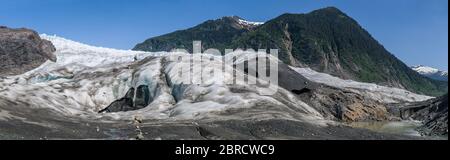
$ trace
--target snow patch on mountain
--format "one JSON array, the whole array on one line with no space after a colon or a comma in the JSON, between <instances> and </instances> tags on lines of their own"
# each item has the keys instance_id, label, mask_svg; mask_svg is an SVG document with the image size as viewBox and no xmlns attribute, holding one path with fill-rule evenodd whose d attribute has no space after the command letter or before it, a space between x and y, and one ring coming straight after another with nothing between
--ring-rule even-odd
<instances>
[{"instance_id":1,"label":"snow patch on mountain","mask_svg":"<svg viewBox=\"0 0 450 160\"><path fill-rule=\"evenodd\" d=\"M262 25L265 23L263 22L253 22L242 19L238 19L238 23L242 25L249 26L257 26Z\"/></svg>"}]
</instances>

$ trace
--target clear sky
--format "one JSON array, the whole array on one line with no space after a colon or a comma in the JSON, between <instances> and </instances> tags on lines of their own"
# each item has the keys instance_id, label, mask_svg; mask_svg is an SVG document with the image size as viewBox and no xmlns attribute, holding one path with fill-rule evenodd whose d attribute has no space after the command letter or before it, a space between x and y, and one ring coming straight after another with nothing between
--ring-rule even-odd
<instances>
[{"instance_id":1,"label":"clear sky","mask_svg":"<svg viewBox=\"0 0 450 160\"><path fill-rule=\"evenodd\" d=\"M223 16L237 15L250 21L266 21L285 13L305 13L317 9L329 6L334 6L340 9L355 19L392 53L409 65L422 64L448 70L448 0L442 0L0 0L0 25L11 27L24 27L34 29L41 33L53 34L92 45L124 49L130 49L136 44L151 37L194 26L206 20L219 18Z\"/></svg>"}]
</instances>

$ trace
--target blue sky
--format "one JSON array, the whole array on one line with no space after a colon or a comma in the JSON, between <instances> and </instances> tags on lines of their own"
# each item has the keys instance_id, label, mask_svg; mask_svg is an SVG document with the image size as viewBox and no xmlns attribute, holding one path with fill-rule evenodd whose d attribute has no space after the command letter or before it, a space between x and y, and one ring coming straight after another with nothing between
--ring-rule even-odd
<instances>
[{"instance_id":1,"label":"blue sky","mask_svg":"<svg viewBox=\"0 0 450 160\"><path fill-rule=\"evenodd\" d=\"M422 64L448 70L448 0L443 0L1 0L0 11L0 25L5 25L11 27L26 27L36 30L41 33L53 34L92 45L124 49L129 49L147 38L194 26L206 20L218 18L224 16L236 15L252 21L265 21L276 17L284 13L304 13L328 6L333 6L337 7L355 19L392 53L409 65Z\"/></svg>"}]
</instances>

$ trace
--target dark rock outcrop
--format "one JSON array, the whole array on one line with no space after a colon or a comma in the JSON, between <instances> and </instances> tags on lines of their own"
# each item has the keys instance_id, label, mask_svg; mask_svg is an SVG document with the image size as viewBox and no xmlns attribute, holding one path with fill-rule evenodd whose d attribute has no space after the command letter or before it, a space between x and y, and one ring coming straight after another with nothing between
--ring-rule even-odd
<instances>
[{"instance_id":1,"label":"dark rock outcrop","mask_svg":"<svg viewBox=\"0 0 450 160\"><path fill-rule=\"evenodd\" d=\"M125 97L121 98L122 99L117 100L112 103L106 108L98 112L101 113L105 113L116 112L133 110L133 100L135 92L135 90L136 89L132 88L126 93Z\"/></svg>"},{"instance_id":2,"label":"dark rock outcrop","mask_svg":"<svg viewBox=\"0 0 450 160\"><path fill-rule=\"evenodd\" d=\"M401 118L408 119L410 118L416 120L423 121L424 125L419 129L423 134L428 135L448 135L448 93L447 95L434 99L422 102L414 103L402 108L400 111Z\"/></svg>"},{"instance_id":3,"label":"dark rock outcrop","mask_svg":"<svg viewBox=\"0 0 450 160\"><path fill-rule=\"evenodd\" d=\"M279 61L278 66L278 85L283 88L296 94L300 94L303 93L308 92L315 89L315 88L320 85L316 83L309 80L295 71L293 70L287 65ZM258 65L258 58L254 58L249 60L242 63L237 64L235 65L242 66L243 64L243 67L236 67L239 68L244 68L244 72L247 76L250 73L256 73L256 77L260 78L259 77L259 73L256 70L258 69L253 66L248 66L249 62L250 63ZM270 72L269 68L265 71L270 74Z\"/></svg>"},{"instance_id":4,"label":"dark rock outcrop","mask_svg":"<svg viewBox=\"0 0 450 160\"><path fill-rule=\"evenodd\" d=\"M151 96L150 97L150 92L148 86L146 85L142 85L138 86L136 91L134 88L129 89L125 96L122 98L113 102L108 107L98 112L101 113L122 112L137 110L147 107L153 100Z\"/></svg>"},{"instance_id":5,"label":"dark rock outcrop","mask_svg":"<svg viewBox=\"0 0 450 160\"><path fill-rule=\"evenodd\" d=\"M42 40L38 34L34 31L27 29L12 29L5 27L0 27L0 75L4 75L4 76L21 74L33 69L39 66L48 60L56 61L56 56L52 53L56 51L56 50L52 43L46 40Z\"/></svg>"}]
</instances>

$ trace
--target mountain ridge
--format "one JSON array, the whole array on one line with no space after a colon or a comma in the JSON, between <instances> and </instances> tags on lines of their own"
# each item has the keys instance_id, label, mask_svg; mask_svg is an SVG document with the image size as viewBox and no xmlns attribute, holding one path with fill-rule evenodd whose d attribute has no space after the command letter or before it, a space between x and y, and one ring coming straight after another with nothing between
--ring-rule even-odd
<instances>
[{"instance_id":1,"label":"mountain ridge","mask_svg":"<svg viewBox=\"0 0 450 160\"><path fill-rule=\"evenodd\" d=\"M279 59L289 65L296 67L308 67L320 72L324 72L344 79L348 79L371 83L375 83L387 86L403 88L418 93L437 96L447 93L449 84L427 78L417 73L392 54L352 18L335 7L328 7L307 13L298 14L288 13L279 16L251 29L237 30L229 30L225 27L215 30L214 34L207 32L200 32L207 24L216 22L218 26L232 26L228 24L223 24L224 21L208 21L190 29L175 32L149 39L138 45L132 50L153 51L168 51L174 48L187 48L188 52L192 50L192 41L201 40L204 48L215 48L222 51L226 48L235 49L258 49L262 48L279 49Z\"/></svg>"},{"instance_id":2,"label":"mountain ridge","mask_svg":"<svg viewBox=\"0 0 450 160\"><path fill-rule=\"evenodd\" d=\"M212 47L221 49L222 51L227 47L227 43L231 41L238 36L244 33L253 30L260 25L253 25L247 21L237 16L227 16L218 19L206 21L198 25L186 30L179 30L172 33L167 34L158 36L147 40L142 43L137 44L132 50L139 50L156 52L159 51L170 51L174 49L180 48L188 50L190 52L192 52L192 39L200 38L204 44L202 48L210 48ZM243 22L247 22L247 24L243 24ZM253 24L259 24L258 22Z\"/></svg>"}]
</instances>

